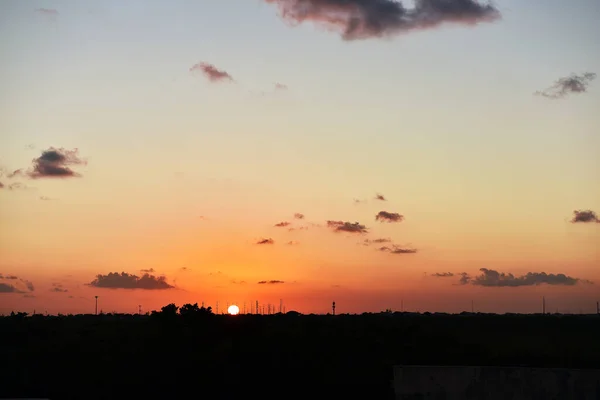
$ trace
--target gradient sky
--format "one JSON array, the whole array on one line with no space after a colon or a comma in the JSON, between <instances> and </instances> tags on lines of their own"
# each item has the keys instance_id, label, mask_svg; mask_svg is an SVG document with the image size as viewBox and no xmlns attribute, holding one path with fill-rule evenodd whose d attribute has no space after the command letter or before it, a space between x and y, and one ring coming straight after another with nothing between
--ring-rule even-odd
<instances>
[{"instance_id":1,"label":"gradient sky","mask_svg":"<svg viewBox=\"0 0 600 400\"><path fill-rule=\"evenodd\" d=\"M575 93L556 100L533 94L571 73L600 72L598 0L496 0L501 19L470 26L447 24L432 29L408 31L394 37L347 41L336 30L306 22L296 25L281 18L277 6L263 0L150 0L64 1L5 0L0 5L0 164L4 169L0 202L0 284L16 288L14 293L0 293L0 314L15 310L57 313L93 312L93 296L98 294L102 311L149 311L171 302L235 303L280 303L302 312L327 312L335 299L338 312L378 311L382 309L460 312L472 308L488 312L538 312L544 295L550 311L593 312L600 297L600 223L569 223L575 209L600 210L600 79L591 82L586 93ZM7 178L11 171L30 168L33 160L51 147L77 150L87 164L71 167L82 176L63 179ZM460 273L478 277L481 268L522 276L529 272L566 275L580 280L574 285L527 285L503 287L459 283ZM141 276L144 268L176 287L164 290L95 288L89 285L99 273L124 272ZM357 221L369 228L367 234L337 232L325 226L327 220ZM227 72L234 80L213 82L191 67L203 61ZM418 250L413 254L393 254L363 242L388 237L397 245ZM400 213L405 219L395 224L375 220L379 211ZM273 226L283 220L308 229L291 231ZM273 238L275 244L256 245L262 238ZM449 271L455 276L438 278L431 275ZM294 213L304 213L305 220L294 219ZM257 284L262 280L286 283ZM377 192L388 200L375 200Z\"/></svg>"}]
</instances>

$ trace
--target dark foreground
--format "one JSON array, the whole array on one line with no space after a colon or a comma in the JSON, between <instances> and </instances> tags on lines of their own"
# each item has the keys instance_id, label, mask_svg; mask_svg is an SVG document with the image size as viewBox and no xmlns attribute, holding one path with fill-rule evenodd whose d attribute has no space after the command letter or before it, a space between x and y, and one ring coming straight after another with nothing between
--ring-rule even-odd
<instances>
[{"instance_id":1,"label":"dark foreground","mask_svg":"<svg viewBox=\"0 0 600 400\"><path fill-rule=\"evenodd\" d=\"M87 315L63 317L0 317L1 398L18 397L43 397L53 399L184 399L224 399L255 398L259 399L332 398L393 399L392 366L400 364L436 365L475 365L596 368L600 365L600 316L455 315L382 313L365 315L313 316L287 315L258 316L172 315Z\"/></svg>"}]
</instances>

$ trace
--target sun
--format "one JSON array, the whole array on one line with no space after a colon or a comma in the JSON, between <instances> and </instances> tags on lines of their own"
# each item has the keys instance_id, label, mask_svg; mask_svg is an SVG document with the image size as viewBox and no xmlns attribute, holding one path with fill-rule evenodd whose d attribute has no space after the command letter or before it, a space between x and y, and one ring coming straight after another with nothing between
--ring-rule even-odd
<instances>
[{"instance_id":1,"label":"sun","mask_svg":"<svg viewBox=\"0 0 600 400\"><path fill-rule=\"evenodd\" d=\"M239 314L239 307L236 305L230 305L227 310L230 315L235 315Z\"/></svg>"}]
</instances>

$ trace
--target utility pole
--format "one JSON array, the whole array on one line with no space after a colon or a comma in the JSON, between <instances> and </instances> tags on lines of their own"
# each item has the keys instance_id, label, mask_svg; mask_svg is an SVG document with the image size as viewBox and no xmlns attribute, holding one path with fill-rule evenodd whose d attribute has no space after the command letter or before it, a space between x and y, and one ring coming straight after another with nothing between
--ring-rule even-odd
<instances>
[{"instance_id":1,"label":"utility pole","mask_svg":"<svg viewBox=\"0 0 600 400\"><path fill-rule=\"evenodd\" d=\"M258 301L256 301L255 306L256 307L255 310L255 314L257 314L258 316L259 312L259 305Z\"/></svg>"},{"instance_id":2,"label":"utility pole","mask_svg":"<svg viewBox=\"0 0 600 400\"><path fill-rule=\"evenodd\" d=\"M140 305L138 305L138 314L141 315L142 311L142 306Z\"/></svg>"},{"instance_id":3,"label":"utility pole","mask_svg":"<svg viewBox=\"0 0 600 400\"><path fill-rule=\"evenodd\" d=\"M542 306L543 304L543 308L542 312L544 316L546 312L545 309L546 311L545 297L542 298L543 302Z\"/></svg>"},{"instance_id":4,"label":"utility pole","mask_svg":"<svg viewBox=\"0 0 600 400\"><path fill-rule=\"evenodd\" d=\"M332 313L334 317L335 315L336 304L334 300L332 303Z\"/></svg>"},{"instance_id":5,"label":"utility pole","mask_svg":"<svg viewBox=\"0 0 600 400\"><path fill-rule=\"evenodd\" d=\"M100 297L96 295L95 298L95 315L98 315L98 297Z\"/></svg>"}]
</instances>

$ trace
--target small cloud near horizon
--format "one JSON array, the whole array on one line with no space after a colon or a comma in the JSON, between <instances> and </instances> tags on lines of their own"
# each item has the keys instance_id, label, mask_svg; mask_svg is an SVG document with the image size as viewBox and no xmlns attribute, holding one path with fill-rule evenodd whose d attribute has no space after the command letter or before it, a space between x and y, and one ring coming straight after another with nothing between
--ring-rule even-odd
<instances>
[{"instance_id":1,"label":"small cloud near horizon","mask_svg":"<svg viewBox=\"0 0 600 400\"><path fill-rule=\"evenodd\" d=\"M534 92L535 94L552 99L561 99L571 94L579 94L587 92L587 89L591 82L596 78L597 74L590 72L586 72L580 75L576 74L572 74L569 76L560 78L550 87L541 91Z\"/></svg>"},{"instance_id":2,"label":"small cloud near horizon","mask_svg":"<svg viewBox=\"0 0 600 400\"><path fill-rule=\"evenodd\" d=\"M20 278L14 275L5 275L0 273L0 293L19 293L21 294L29 292L33 292L35 289L33 285L30 281Z\"/></svg>"},{"instance_id":3,"label":"small cloud near horizon","mask_svg":"<svg viewBox=\"0 0 600 400\"><path fill-rule=\"evenodd\" d=\"M568 276L562 273L556 274L541 272L528 272L526 275L516 276L510 273L503 273L493 270L485 268L480 269L481 274L476 276L471 276L466 273L460 273L459 285L466 285L468 284L485 287L511 287L534 286L543 284L559 286L573 286L579 283L586 283L591 284L594 282Z\"/></svg>"},{"instance_id":4,"label":"small cloud near horizon","mask_svg":"<svg viewBox=\"0 0 600 400\"><path fill-rule=\"evenodd\" d=\"M94 280L86 285L98 288L117 289L129 289L158 290L171 289L175 287L166 282L166 277L162 276L157 277L153 275L146 273L140 277L133 274L112 272L106 275L98 274Z\"/></svg>"},{"instance_id":5,"label":"small cloud near horizon","mask_svg":"<svg viewBox=\"0 0 600 400\"><path fill-rule=\"evenodd\" d=\"M444 272L442 273L435 273L431 274L431 276L436 277L451 277L455 276L455 274L450 272Z\"/></svg>"},{"instance_id":6,"label":"small cloud near horizon","mask_svg":"<svg viewBox=\"0 0 600 400\"><path fill-rule=\"evenodd\" d=\"M305 218L305 215L301 213L295 213L294 216L295 219L299 219L301 220Z\"/></svg>"},{"instance_id":7,"label":"small cloud near horizon","mask_svg":"<svg viewBox=\"0 0 600 400\"><path fill-rule=\"evenodd\" d=\"M376 221L392 223L397 222L401 222L404 220L404 216L398 213L384 211L380 211L375 217Z\"/></svg>"},{"instance_id":8,"label":"small cloud near horizon","mask_svg":"<svg viewBox=\"0 0 600 400\"><path fill-rule=\"evenodd\" d=\"M269 238L265 239L262 239L256 242L256 244L261 245L273 244L276 242L273 239Z\"/></svg>"},{"instance_id":9,"label":"small cloud near horizon","mask_svg":"<svg viewBox=\"0 0 600 400\"><path fill-rule=\"evenodd\" d=\"M69 150L62 148L57 148L51 147L41 152L43 153L40 156L32 160L32 166L29 170L25 172L21 169L15 171L11 176L25 175L32 179L49 178L62 178L81 177L81 175L70 168L73 165L85 165L88 163L79 157L78 153L78 149Z\"/></svg>"},{"instance_id":10,"label":"small cloud near horizon","mask_svg":"<svg viewBox=\"0 0 600 400\"><path fill-rule=\"evenodd\" d=\"M368 229L363 225L357 222L353 223L349 222L339 221L328 220L326 224L328 228L332 228L336 232L360 233L358 234L368 233Z\"/></svg>"},{"instance_id":11,"label":"small cloud near horizon","mask_svg":"<svg viewBox=\"0 0 600 400\"><path fill-rule=\"evenodd\" d=\"M199 72L203 74L212 82L234 81L231 75L225 71L217 69L214 65L205 62L201 62L194 65L190 68L190 72L194 73Z\"/></svg>"},{"instance_id":12,"label":"small cloud near horizon","mask_svg":"<svg viewBox=\"0 0 600 400\"><path fill-rule=\"evenodd\" d=\"M573 218L571 219L571 223L600 223L600 219L599 219L597 214L593 211L588 209L589 210L574 210L573 213Z\"/></svg>"},{"instance_id":13,"label":"small cloud near horizon","mask_svg":"<svg viewBox=\"0 0 600 400\"><path fill-rule=\"evenodd\" d=\"M259 281L258 284L283 284L286 282L279 280L271 280L267 281Z\"/></svg>"},{"instance_id":14,"label":"small cloud near horizon","mask_svg":"<svg viewBox=\"0 0 600 400\"><path fill-rule=\"evenodd\" d=\"M286 227L290 225L291 225L291 223L286 221L281 221L283 222L280 222L274 225L274 227Z\"/></svg>"},{"instance_id":15,"label":"small cloud near horizon","mask_svg":"<svg viewBox=\"0 0 600 400\"><path fill-rule=\"evenodd\" d=\"M374 198L375 200L382 201L387 201L387 200L383 194L377 193Z\"/></svg>"},{"instance_id":16,"label":"small cloud near horizon","mask_svg":"<svg viewBox=\"0 0 600 400\"><path fill-rule=\"evenodd\" d=\"M418 250L413 248L407 248L396 245L392 245L391 247L387 246L380 247L378 250L382 252L387 252L391 254L414 254L418 252Z\"/></svg>"}]
</instances>

